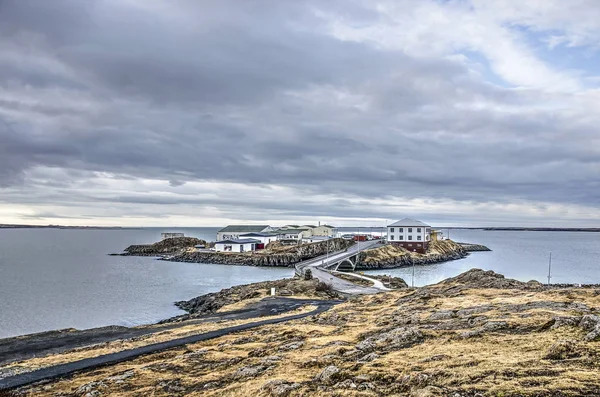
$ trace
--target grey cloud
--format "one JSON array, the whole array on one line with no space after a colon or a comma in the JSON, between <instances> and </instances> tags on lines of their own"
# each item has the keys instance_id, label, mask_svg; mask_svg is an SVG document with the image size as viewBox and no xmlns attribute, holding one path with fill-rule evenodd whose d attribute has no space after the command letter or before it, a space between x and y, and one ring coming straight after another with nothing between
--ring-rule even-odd
<instances>
[{"instance_id":1,"label":"grey cloud","mask_svg":"<svg viewBox=\"0 0 600 397\"><path fill-rule=\"evenodd\" d=\"M107 201L145 205L173 205L178 203L229 207L258 205L275 213L359 216L345 198L430 197L479 202L523 199L594 206L599 202L598 175L600 164L598 149L588 144L599 120L593 117L573 125L577 115L565 110L552 111L528 106L534 101L552 104L556 99L538 93L493 86L471 75L464 65L441 58L421 59L362 43L341 41L328 34L328 26L313 10L324 7L348 23L359 26L377 23L378 15L366 2L307 2L207 2L183 1L161 5L168 9L164 16L144 7L134 9L115 1L5 1L0 4L0 49L0 86L7 92L0 100L0 188L27 191L26 171L41 166L80 171L73 179L93 179L93 172L108 172L131 178L161 179L178 188L195 179L290 186L315 194L337 195L341 200L327 205L263 202L258 199L204 200L114 195L81 199L89 203ZM36 202L35 196L13 200ZM38 63L26 62L34 53ZM362 209L365 216L379 212ZM43 98L60 98L51 103Z\"/></svg>"}]
</instances>

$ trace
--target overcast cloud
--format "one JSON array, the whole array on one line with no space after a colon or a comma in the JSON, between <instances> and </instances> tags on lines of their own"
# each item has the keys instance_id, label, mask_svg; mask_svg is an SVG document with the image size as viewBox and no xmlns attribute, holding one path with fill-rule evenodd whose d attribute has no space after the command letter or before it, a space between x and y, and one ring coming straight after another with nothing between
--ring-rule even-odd
<instances>
[{"instance_id":1,"label":"overcast cloud","mask_svg":"<svg viewBox=\"0 0 600 397\"><path fill-rule=\"evenodd\" d=\"M560 0L491 2L483 0L310 1L80 0L1 0L0 5L0 223L91 225L164 225L197 226L257 221L273 223L320 221L346 225L383 225L384 220L412 216L436 225L474 225L600 226L600 4L595 0L576 0L567 5Z\"/></svg>"}]
</instances>

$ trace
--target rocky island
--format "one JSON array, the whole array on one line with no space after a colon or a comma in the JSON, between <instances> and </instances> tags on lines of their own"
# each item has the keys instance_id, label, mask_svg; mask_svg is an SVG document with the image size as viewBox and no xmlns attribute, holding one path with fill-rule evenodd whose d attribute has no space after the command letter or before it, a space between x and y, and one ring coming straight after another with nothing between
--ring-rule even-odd
<instances>
[{"instance_id":1,"label":"rocky island","mask_svg":"<svg viewBox=\"0 0 600 397\"><path fill-rule=\"evenodd\" d=\"M354 245L355 241L337 238L327 241L294 245L283 245L278 242L270 242L264 250L240 253L230 252L217 252L206 249L200 250L193 248L198 245L208 247L212 244L200 239L188 237L166 238L158 243L143 245L132 245L126 248L124 253L113 255L156 256L163 260L177 262L204 263L229 265L294 267L297 263L338 251L343 251ZM464 258L472 251L490 251L487 247L475 244L457 243L451 240L431 241L426 254L411 252L401 247L393 245L385 245L375 248L362 251L358 263L357 270L383 269L431 264Z\"/></svg>"},{"instance_id":2,"label":"rocky island","mask_svg":"<svg viewBox=\"0 0 600 397\"><path fill-rule=\"evenodd\" d=\"M186 308L192 315L195 310L199 317L183 320L147 337L112 341L49 354L40 353L35 357L0 365L0 374L50 367L183 335L230 330L210 339L150 353L114 364L77 373L64 379L29 385L9 391L5 395L66 397L119 395L123 397L148 395L161 396L378 396L384 395L473 397L478 396L591 396L600 394L599 366L600 348L600 290L598 286L572 287L545 286L536 281L524 282L508 279L494 272L474 269L458 276L422 288L409 288L402 284L395 291L332 301L326 293L318 291L314 280L291 279L284 284L301 303L300 295L315 294L312 303L295 310L299 317L276 324L265 324L246 329L230 327L246 320L228 320L226 316L213 323L199 323L199 319L251 310L252 306L275 298L264 298L270 285L257 285L223 293L235 297L224 305L210 308L200 300ZM316 314L310 310L318 301L335 303L329 309Z\"/></svg>"}]
</instances>

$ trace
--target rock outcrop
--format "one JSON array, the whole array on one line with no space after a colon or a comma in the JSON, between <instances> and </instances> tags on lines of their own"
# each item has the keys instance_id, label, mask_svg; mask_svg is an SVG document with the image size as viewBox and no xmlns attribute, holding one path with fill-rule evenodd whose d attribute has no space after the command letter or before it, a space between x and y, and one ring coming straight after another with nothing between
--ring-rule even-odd
<instances>
[{"instance_id":1,"label":"rock outcrop","mask_svg":"<svg viewBox=\"0 0 600 397\"><path fill-rule=\"evenodd\" d=\"M539 289L543 288L543 285L537 281L533 280L528 282L522 282L517 280L504 278L504 275L496 273L493 271L486 271L479 269L472 269L455 277L446 279L438 284L443 285L462 286L470 288L485 288L508 289Z\"/></svg>"},{"instance_id":2,"label":"rock outcrop","mask_svg":"<svg viewBox=\"0 0 600 397\"><path fill-rule=\"evenodd\" d=\"M206 241L191 237L177 237L175 238L168 238L152 244L142 245L131 245L127 247L122 255L127 256L159 256L173 254L181 252L189 248L192 248L197 245L206 245Z\"/></svg>"},{"instance_id":3,"label":"rock outcrop","mask_svg":"<svg viewBox=\"0 0 600 397\"><path fill-rule=\"evenodd\" d=\"M208 252L184 252L164 259L169 261L180 262L205 263L235 265L257 266L280 267L293 267L296 263L319 256L325 255L327 251L332 252L346 249L355 243L352 241L337 238L324 242L286 246L272 245L266 250L242 253Z\"/></svg>"},{"instance_id":4,"label":"rock outcrop","mask_svg":"<svg viewBox=\"0 0 600 397\"><path fill-rule=\"evenodd\" d=\"M176 302L175 305L181 309L187 311L190 315L179 316L165 321L165 322L178 321L196 316L215 312L224 306L250 299L264 297L270 292L271 288L275 288L278 293L282 291L288 291L291 295L312 296L325 299L340 298L341 296L329 288L325 288L325 284L316 279L304 280L295 278L272 281L268 281L244 285L240 285L225 289L218 292L202 295L189 300Z\"/></svg>"},{"instance_id":5,"label":"rock outcrop","mask_svg":"<svg viewBox=\"0 0 600 397\"><path fill-rule=\"evenodd\" d=\"M401 247L389 245L365 251L361 254L361 258L356 270L379 269L383 269L403 267L409 267L415 265L424 265L459 259L466 257L468 253L461 245L450 240L431 241L426 254L422 254L416 253L412 253Z\"/></svg>"}]
</instances>

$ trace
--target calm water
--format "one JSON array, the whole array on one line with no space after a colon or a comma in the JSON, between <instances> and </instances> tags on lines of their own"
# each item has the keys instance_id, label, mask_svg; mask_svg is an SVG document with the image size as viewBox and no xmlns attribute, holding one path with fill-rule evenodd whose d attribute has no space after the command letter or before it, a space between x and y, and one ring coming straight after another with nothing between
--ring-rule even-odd
<instances>
[{"instance_id":1,"label":"calm water","mask_svg":"<svg viewBox=\"0 0 600 397\"><path fill-rule=\"evenodd\" d=\"M420 286L435 283L473 268L491 270L522 281L537 280L543 282L547 281L549 252L552 252L552 283L600 283L600 233L576 232L521 232L499 231L463 230L450 229L450 238L456 241L482 244L488 246L493 252L475 252L464 259L434 265L415 267L415 285ZM389 274L404 278L410 285L412 280L412 268L370 271L366 273L381 274ZM442 229L444 233L448 234L447 229Z\"/></svg>"},{"instance_id":2,"label":"calm water","mask_svg":"<svg viewBox=\"0 0 600 397\"><path fill-rule=\"evenodd\" d=\"M143 257L114 257L106 254L121 251L130 244L150 243L159 240L161 231L181 231L188 235L214 241L217 228L177 229L156 229L119 230L0 229L0 338L60 328L87 328L114 324L121 325L137 325L153 322L182 313L173 305L174 301L187 299L234 285L293 276L293 271L289 269L177 263L165 262ZM549 251L553 252L553 282L600 283L600 233L526 232L494 232L451 230L451 238L458 241L486 244L493 252L474 253L465 259L415 269L415 285L431 284L474 267L493 270L524 281L535 279L545 282ZM412 269L395 269L372 272L397 275L411 282Z\"/></svg>"},{"instance_id":3,"label":"calm water","mask_svg":"<svg viewBox=\"0 0 600 397\"><path fill-rule=\"evenodd\" d=\"M161 229L115 230L0 229L0 338L48 330L71 327L80 329L115 324L128 326L149 323L183 313L173 305L174 301L187 299L234 285L294 276L291 269L176 263L159 261L152 258L107 256L112 252L121 252L128 244L151 243L160 239ZM214 240L217 228L202 228L198 229L180 229L188 235ZM171 228L166 231L178 231Z\"/></svg>"}]
</instances>

